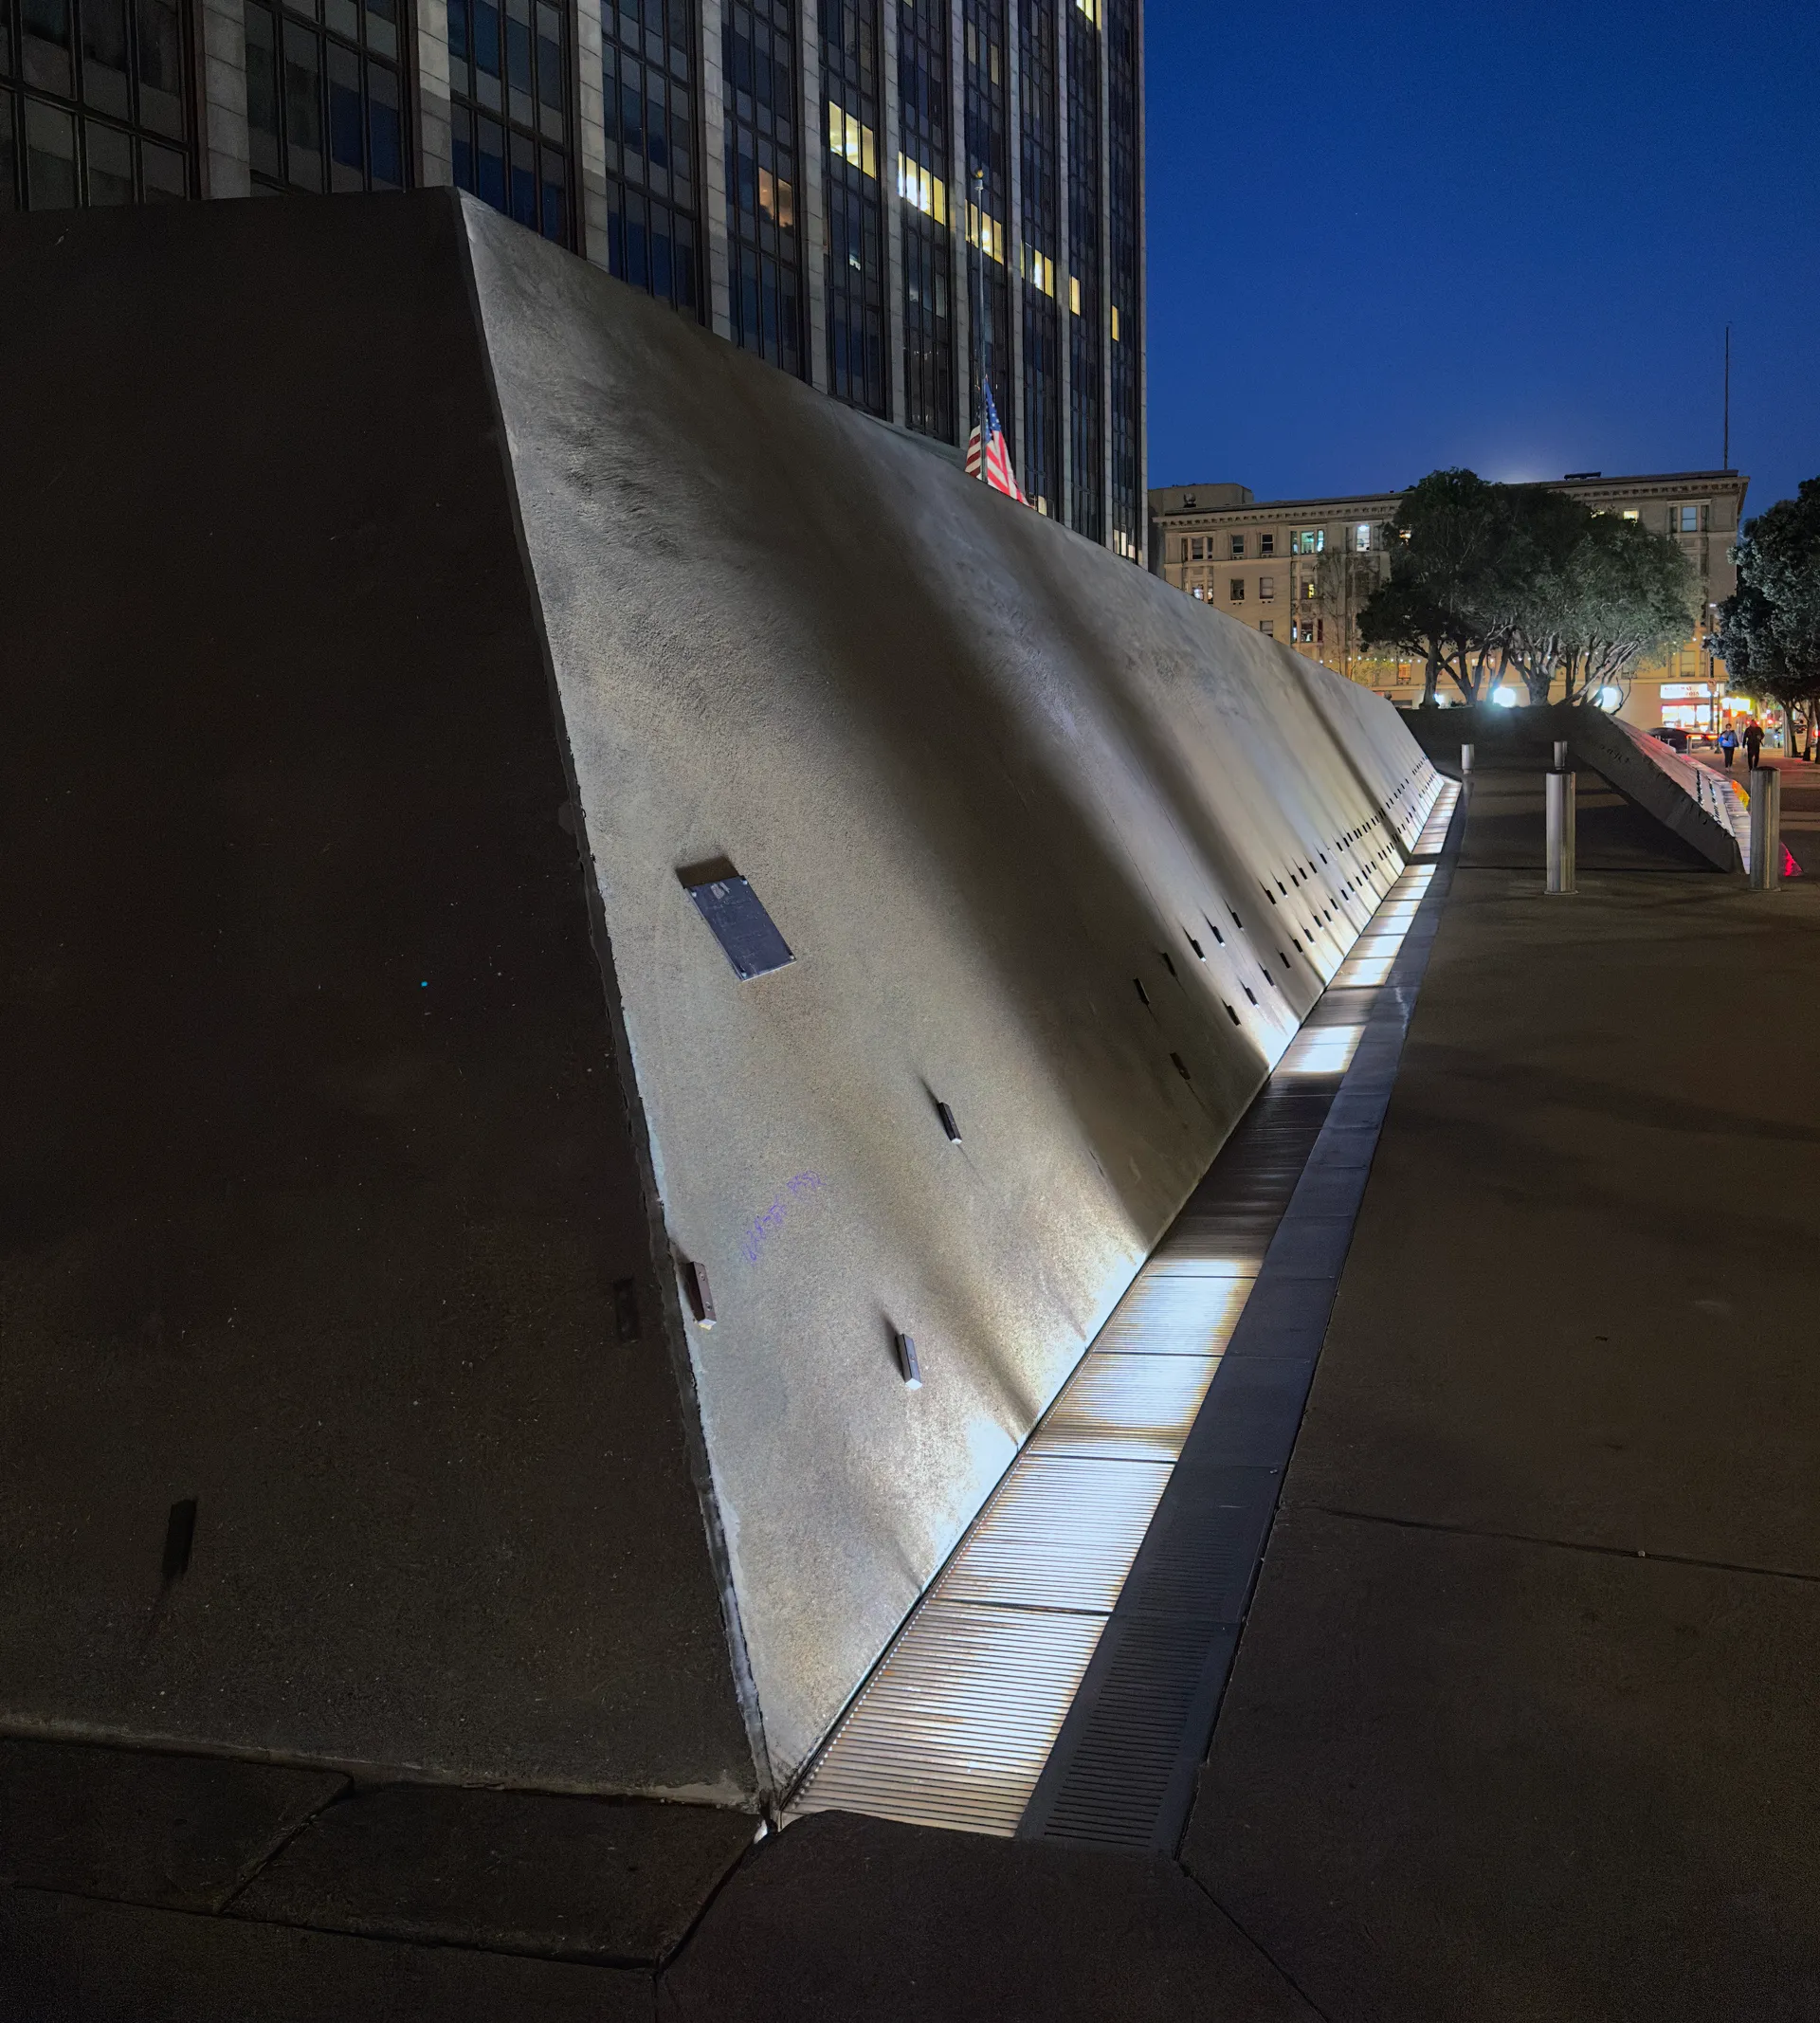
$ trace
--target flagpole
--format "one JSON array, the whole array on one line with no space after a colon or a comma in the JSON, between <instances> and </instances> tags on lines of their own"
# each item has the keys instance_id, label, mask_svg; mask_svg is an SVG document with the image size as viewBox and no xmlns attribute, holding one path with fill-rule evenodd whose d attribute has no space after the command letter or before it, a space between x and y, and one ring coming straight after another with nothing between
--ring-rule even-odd
<instances>
[{"instance_id":1,"label":"flagpole","mask_svg":"<svg viewBox=\"0 0 1820 2023\"><path fill-rule=\"evenodd\" d=\"M984 246L983 168L975 166L973 173L974 191L972 246L969 261L970 304L973 332L974 400L976 426L981 432L980 482L987 483L984 427L985 346L983 321L983 308L986 293L983 270Z\"/></svg>"}]
</instances>

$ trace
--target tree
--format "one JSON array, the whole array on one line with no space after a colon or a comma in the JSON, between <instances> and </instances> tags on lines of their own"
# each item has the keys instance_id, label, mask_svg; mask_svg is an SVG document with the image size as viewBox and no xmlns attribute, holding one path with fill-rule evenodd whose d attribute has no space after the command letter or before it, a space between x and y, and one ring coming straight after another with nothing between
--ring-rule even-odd
<instances>
[{"instance_id":1,"label":"tree","mask_svg":"<svg viewBox=\"0 0 1820 2023\"><path fill-rule=\"evenodd\" d=\"M1614 514L1592 512L1578 501L1541 486L1512 488L1509 538L1488 603L1485 622L1524 681L1532 703L1547 703L1558 676L1565 702L1592 702L1607 685L1622 685L1636 665L1684 641L1694 628L1697 577L1676 540Z\"/></svg>"},{"instance_id":2,"label":"tree","mask_svg":"<svg viewBox=\"0 0 1820 2023\"><path fill-rule=\"evenodd\" d=\"M1802 482L1795 499L1780 501L1744 526L1738 546L1738 587L1720 608L1720 649L1733 685L1779 704L1811 739L1820 705L1820 478Z\"/></svg>"},{"instance_id":3,"label":"tree","mask_svg":"<svg viewBox=\"0 0 1820 2023\"><path fill-rule=\"evenodd\" d=\"M1449 469L1431 473L1405 494L1392 528L1393 549L1390 576L1370 598L1359 617L1359 635L1364 646L1389 647L1426 662L1424 703L1436 702L1440 674L1445 670L1467 703L1479 701L1492 641L1483 625L1485 595L1504 544L1507 519L1506 487L1487 483L1467 469Z\"/></svg>"}]
</instances>

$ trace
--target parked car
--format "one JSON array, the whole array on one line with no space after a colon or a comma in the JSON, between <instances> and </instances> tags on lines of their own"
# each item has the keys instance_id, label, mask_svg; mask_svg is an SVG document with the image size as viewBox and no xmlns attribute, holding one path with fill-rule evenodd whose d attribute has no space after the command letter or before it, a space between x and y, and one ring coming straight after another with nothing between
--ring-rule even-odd
<instances>
[{"instance_id":1,"label":"parked car","mask_svg":"<svg viewBox=\"0 0 1820 2023\"><path fill-rule=\"evenodd\" d=\"M1648 735L1664 742L1679 753L1687 752L1689 740L1687 732L1680 726L1658 726Z\"/></svg>"}]
</instances>

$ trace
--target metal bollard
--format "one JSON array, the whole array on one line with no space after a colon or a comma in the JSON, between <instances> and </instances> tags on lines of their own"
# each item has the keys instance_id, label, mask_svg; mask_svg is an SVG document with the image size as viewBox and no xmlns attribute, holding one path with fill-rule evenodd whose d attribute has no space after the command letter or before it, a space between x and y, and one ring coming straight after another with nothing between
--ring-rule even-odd
<instances>
[{"instance_id":1,"label":"metal bollard","mask_svg":"<svg viewBox=\"0 0 1820 2023\"><path fill-rule=\"evenodd\" d=\"M1569 740L1555 740L1554 745L1553 770L1556 773L1565 773L1568 769Z\"/></svg>"},{"instance_id":2,"label":"metal bollard","mask_svg":"<svg viewBox=\"0 0 1820 2023\"><path fill-rule=\"evenodd\" d=\"M1474 745L1470 742L1463 742L1460 751L1461 780L1463 789L1470 790L1473 774Z\"/></svg>"},{"instance_id":3,"label":"metal bollard","mask_svg":"<svg viewBox=\"0 0 1820 2023\"><path fill-rule=\"evenodd\" d=\"M1780 831L1780 774L1774 768L1755 768L1749 774L1749 828L1751 853L1748 886L1755 890L1778 890L1782 883L1782 850Z\"/></svg>"},{"instance_id":4,"label":"metal bollard","mask_svg":"<svg viewBox=\"0 0 1820 2023\"><path fill-rule=\"evenodd\" d=\"M1573 895L1575 891L1575 775L1568 771L1554 771L1545 775L1546 804L1546 892L1550 895Z\"/></svg>"}]
</instances>

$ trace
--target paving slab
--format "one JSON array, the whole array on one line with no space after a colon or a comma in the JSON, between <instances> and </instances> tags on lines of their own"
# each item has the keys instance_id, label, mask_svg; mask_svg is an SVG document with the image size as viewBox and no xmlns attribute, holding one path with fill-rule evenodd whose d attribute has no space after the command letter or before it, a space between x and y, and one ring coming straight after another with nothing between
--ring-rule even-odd
<instances>
[{"instance_id":1,"label":"paving slab","mask_svg":"<svg viewBox=\"0 0 1820 2023\"><path fill-rule=\"evenodd\" d=\"M1820 1357L1816 1357L1811 1234L1820 1224L1820 1106L1809 1078L1776 1069L1807 1056L1820 988L1820 888L1762 895L1709 872L1675 879L1583 878L1577 898L1547 901L1527 879L1461 869L1443 921L1309 1402L1291 1493L1304 1501L1497 1530L1820 1574Z\"/></svg>"},{"instance_id":2,"label":"paving slab","mask_svg":"<svg viewBox=\"0 0 1820 2023\"><path fill-rule=\"evenodd\" d=\"M1334 2023L1715 2023L1720 2018L1811 2023L1820 2010L1820 1818L1813 1771L1820 1584L1287 1509L1280 1514L1182 1853L1188 1868Z\"/></svg>"},{"instance_id":3,"label":"paving slab","mask_svg":"<svg viewBox=\"0 0 1820 2023\"><path fill-rule=\"evenodd\" d=\"M321 1814L234 1901L229 1914L247 1919L579 1960L654 1964L679 1944L721 1880L752 1842L755 1822L749 1815L714 1809L449 1787L399 1785L355 1795Z\"/></svg>"},{"instance_id":4,"label":"paving slab","mask_svg":"<svg viewBox=\"0 0 1820 2023\"><path fill-rule=\"evenodd\" d=\"M1091 1853L1039 1842L1003 1841L830 1813L813 1815L763 1845L728 1884L659 1986L661 2015L722 2023L824 2023L889 2018L892 2023L1315 2023L1316 2014L1236 1926L1165 1856Z\"/></svg>"},{"instance_id":5,"label":"paving slab","mask_svg":"<svg viewBox=\"0 0 1820 2023\"><path fill-rule=\"evenodd\" d=\"M397 1943L128 1905L26 1889L0 1890L0 2010L9 2023L651 2023L655 1998L650 1974L568 1964L453 1948Z\"/></svg>"},{"instance_id":6,"label":"paving slab","mask_svg":"<svg viewBox=\"0 0 1820 2023\"><path fill-rule=\"evenodd\" d=\"M258 1763L17 1738L0 1740L0 1881L191 1911L218 1909L304 1822L346 1789L346 1779L336 1774Z\"/></svg>"}]
</instances>

